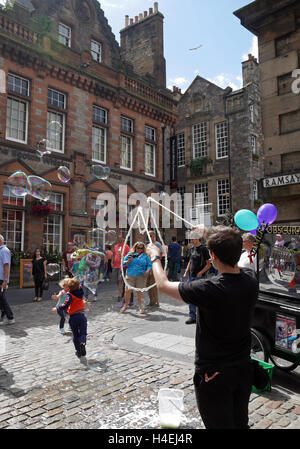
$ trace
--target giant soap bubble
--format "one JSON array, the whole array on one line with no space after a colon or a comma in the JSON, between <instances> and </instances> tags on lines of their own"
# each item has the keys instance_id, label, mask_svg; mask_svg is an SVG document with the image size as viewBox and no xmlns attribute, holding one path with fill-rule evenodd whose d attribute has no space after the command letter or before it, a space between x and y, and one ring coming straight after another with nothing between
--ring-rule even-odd
<instances>
[{"instance_id":1,"label":"giant soap bubble","mask_svg":"<svg viewBox=\"0 0 300 449\"><path fill-rule=\"evenodd\" d=\"M111 173L111 171L109 167L103 167L100 165L93 165L92 168L92 175L98 179L107 180Z\"/></svg>"},{"instance_id":2,"label":"giant soap bubble","mask_svg":"<svg viewBox=\"0 0 300 449\"><path fill-rule=\"evenodd\" d=\"M49 200L52 193L52 188L51 183L44 179L40 177L33 175L32 175L28 177L28 178L30 186L30 193L33 197L38 199L42 201L47 201Z\"/></svg>"},{"instance_id":3,"label":"giant soap bubble","mask_svg":"<svg viewBox=\"0 0 300 449\"><path fill-rule=\"evenodd\" d=\"M7 186L9 190L13 195L18 196L24 197L29 193L30 189L30 184L28 178L28 177L24 172L20 171L16 171L16 172L9 176Z\"/></svg>"}]
</instances>

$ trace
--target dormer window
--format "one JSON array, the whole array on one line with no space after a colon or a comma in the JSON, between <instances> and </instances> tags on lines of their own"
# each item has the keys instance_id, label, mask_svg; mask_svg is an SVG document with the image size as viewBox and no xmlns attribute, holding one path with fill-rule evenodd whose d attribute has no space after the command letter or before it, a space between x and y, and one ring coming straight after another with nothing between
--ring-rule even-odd
<instances>
[{"instance_id":1,"label":"dormer window","mask_svg":"<svg viewBox=\"0 0 300 449\"><path fill-rule=\"evenodd\" d=\"M93 59L99 63L103 62L102 61L102 44L94 40L91 40L91 55Z\"/></svg>"},{"instance_id":2,"label":"dormer window","mask_svg":"<svg viewBox=\"0 0 300 449\"><path fill-rule=\"evenodd\" d=\"M66 25L62 23L59 23L58 38L59 42L67 47L71 48L71 28Z\"/></svg>"}]
</instances>

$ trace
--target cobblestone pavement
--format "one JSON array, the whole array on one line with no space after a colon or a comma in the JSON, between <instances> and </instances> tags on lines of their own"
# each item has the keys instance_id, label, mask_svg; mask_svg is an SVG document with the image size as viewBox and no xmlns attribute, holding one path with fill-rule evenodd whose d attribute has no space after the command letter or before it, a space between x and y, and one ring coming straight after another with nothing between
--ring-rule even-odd
<instances>
[{"instance_id":1,"label":"cobblestone pavement","mask_svg":"<svg viewBox=\"0 0 300 449\"><path fill-rule=\"evenodd\" d=\"M30 429L159 429L157 393L161 387L179 388L184 391L185 416L180 428L187 429L204 429L197 409L192 385L193 369L193 362L179 361L170 354L169 358L154 353L144 352L142 345L139 350L132 351L122 346L122 339L118 338L118 345L114 342L116 336L134 326L139 327L159 311L152 312L143 317L132 311L125 314L119 314L120 305L115 298L115 288L106 289L92 305L91 309L87 314L88 320L87 365L82 364L75 356L71 335L60 335L58 331L59 315L51 313L52 302L44 299L41 303L24 303L12 306L15 315L16 323L10 326L2 326L1 332L0 397L1 404L0 415L0 428L13 429L25 428ZM300 428L300 396L276 386L272 390L261 395L252 394L249 407L251 427L257 429L281 429ZM165 314L177 312L182 306L161 301L161 309ZM16 289L11 289L8 296L22 294ZM162 329L158 323L158 332Z\"/></svg>"}]
</instances>

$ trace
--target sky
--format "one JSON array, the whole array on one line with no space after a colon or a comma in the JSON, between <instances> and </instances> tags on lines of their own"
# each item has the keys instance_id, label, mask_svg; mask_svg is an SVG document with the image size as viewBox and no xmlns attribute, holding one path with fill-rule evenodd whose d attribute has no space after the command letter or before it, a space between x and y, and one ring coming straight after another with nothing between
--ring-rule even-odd
<instances>
[{"instance_id":1,"label":"sky","mask_svg":"<svg viewBox=\"0 0 300 449\"><path fill-rule=\"evenodd\" d=\"M258 58L257 39L241 25L239 19L234 16L233 12L250 3L250 0L158 0L159 10L164 16L164 49L167 73L167 87L171 88L175 85L184 91L190 85L197 75L205 78L223 88L230 86L235 90L242 87L242 61L246 59L249 52ZM120 42L119 32L125 25L125 14L132 18L154 6L154 0L100 0L99 2L118 42ZM189 50L199 46L203 45L195 50Z\"/></svg>"}]
</instances>

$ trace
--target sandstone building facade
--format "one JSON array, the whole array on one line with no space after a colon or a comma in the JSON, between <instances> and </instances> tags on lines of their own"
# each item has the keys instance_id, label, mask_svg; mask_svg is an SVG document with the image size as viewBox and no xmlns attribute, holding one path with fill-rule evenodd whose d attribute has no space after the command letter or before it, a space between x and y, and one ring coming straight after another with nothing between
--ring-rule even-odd
<instances>
[{"instance_id":1,"label":"sandstone building facade","mask_svg":"<svg viewBox=\"0 0 300 449\"><path fill-rule=\"evenodd\" d=\"M193 207L186 213L189 218L202 221L204 217L207 226L221 221L228 211L233 214L240 209L250 209L255 211L259 205L258 184L263 175L262 137L258 63L253 56L249 55L248 60L242 63L243 77L243 87L235 92L230 88L223 89L198 75L181 98L178 105L179 117L176 129L177 151L176 169L173 186L180 194L189 193L193 195ZM187 205L182 204L179 209ZM183 230L180 237L184 237Z\"/></svg>"},{"instance_id":2,"label":"sandstone building facade","mask_svg":"<svg viewBox=\"0 0 300 449\"><path fill-rule=\"evenodd\" d=\"M300 5L298 0L280 0L275 2L270 0L263 0L253 2L234 13L241 20L241 24L258 37L262 104L262 118L264 138L264 168L265 174L260 186L261 195L265 202L269 202L277 206L278 212L277 223L299 224L300 220L300 97L299 92L300 42Z\"/></svg>"},{"instance_id":3,"label":"sandstone building facade","mask_svg":"<svg viewBox=\"0 0 300 449\"><path fill-rule=\"evenodd\" d=\"M165 78L166 71L163 50L163 16L158 10L158 4L133 19L126 18L125 26L121 33L121 46L116 40L97 0L15 0L13 9L0 12L0 71L3 81L0 96L0 210L1 230L9 247L18 251L32 251L35 247L44 248L48 253L61 252L68 241L76 236L88 241L89 230L96 225L95 219L98 208L96 200L99 193L112 192L118 200L119 185L127 185L128 194L139 192L149 194L165 189L165 143L177 119L177 104L171 91L166 89ZM51 199L54 211L47 217L33 216L31 210L32 198L12 197L7 187L7 177L18 170L42 177L52 184L53 191ZM106 180L96 179L90 170L93 164L111 168L111 176ZM51 153L41 158L36 153L37 143L47 138ZM66 184L57 178L58 166L67 166L71 172L71 180ZM58 131L53 133L49 127L53 121L60 124ZM127 216L129 210L121 212Z\"/></svg>"}]
</instances>

